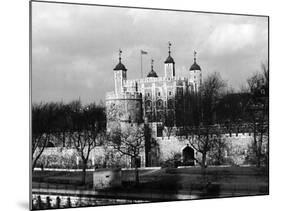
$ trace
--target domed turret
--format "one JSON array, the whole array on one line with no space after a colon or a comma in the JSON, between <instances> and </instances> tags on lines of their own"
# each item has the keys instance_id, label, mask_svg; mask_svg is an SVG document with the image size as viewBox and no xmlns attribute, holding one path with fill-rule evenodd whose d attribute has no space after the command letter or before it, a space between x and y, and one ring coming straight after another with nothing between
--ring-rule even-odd
<instances>
[{"instance_id":1,"label":"domed turret","mask_svg":"<svg viewBox=\"0 0 281 211\"><path fill-rule=\"evenodd\" d=\"M197 52L195 50L194 52L194 62L191 66L189 70L192 71L197 70L201 70L201 68L196 62L196 56Z\"/></svg>"},{"instance_id":2,"label":"domed turret","mask_svg":"<svg viewBox=\"0 0 281 211\"><path fill-rule=\"evenodd\" d=\"M169 41L168 44L169 48L168 46L169 49L168 54L169 54L167 58L164 63L166 64L170 63L174 64L175 63L173 58L172 58L170 54L171 54L170 47L171 47L171 43Z\"/></svg>"},{"instance_id":3,"label":"domed turret","mask_svg":"<svg viewBox=\"0 0 281 211\"><path fill-rule=\"evenodd\" d=\"M121 56L122 52L120 48L119 51L119 62L113 70L114 70L114 74L115 88L115 92L116 94L120 94L122 92L123 88L124 81L128 80L127 79L127 76L126 71L127 71L126 67L122 64L121 60Z\"/></svg>"},{"instance_id":4,"label":"domed turret","mask_svg":"<svg viewBox=\"0 0 281 211\"><path fill-rule=\"evenodd\" d=\"M195 50L194 53L194 62L191 66L189 70L189 81L192 86L193 86L193 90L196 92L198 92L200 85L201 87L202 81L202 77L201 68L196 62L196 56L197 52Z\"/></svg>"},{"instance_id":5,"label":"domed turret","mask_svg":"<svg viewBox=\"0 0 281 211\"><path fill-rule=\"evenodd\" d=\"M148 74L147 77L158 77L157 73L153 70L153 64L154 60L152 58L151 63L151 70Z\"/></svg>"},{"instance_id":6,"label":"domed turret","mask_svg":"<svg viewBox=\"0 0 281 211\"><path fill-rule=\"evenodd\" d=\"M168 56L164 63L165 65L165 76L166 78L170 78L175 77L175 64L174 60L171 56L171 52L170 50L171 44L172 43L168 42L168 47L169 51L168 52Z\"/></svg>"},{"instance_id":7,"label":"domed turret","mask_svg":"<svg viewBox=\"0 0 281 211\"><path fill-rule=\"evenodd\" d=\"M126 67L120 62L119 62L114 69L115 70L122 70L127 71Z\"/></svg>"},{"instance_id":8,"label":"domed turret","mask_svg":"<svg viewBox=\"0 0 281 211\"><path fill-rule=\"evenodd\" d=\"M120 70L127 71L126 67L122 64L121 59L121 55L122 51L120 48L119 53L119 62L115 67L113 70Z\"/></svg>"},{"instance_id":9,"label":"domed turret","mask_svg":"<svg viewBox=\"0 0 281 211\"><path fill-rule=\"evenodd\" d=\"M190 68L189 70L191 71L194 70L201 70L201 68L196 62L195 60L194 62Z\"/></svg>"},{"instance_id":10,"label":"domed turret","mask_svg":"<svg viewBox=\"0 0 281 211\"><path fill-rule=\"evenodd\" d=\"M169 52L169 56L167 58L164 63L166 63L164 64L170 63L174 64L175 63L174 60L170 55L170 50Z\"/></svg>"},{"instance_id":11,"label":"domed turret","mask_svg":"<svg viewBox=\"0 0 281 211\"><path fill-rule=\"evenodd\" d=\"M194 53L194 62L189 69L190 71L195 70L201 70L201 68L196 62L196 56L197 52L195 50Z\"/></svg>"}]
</instances>

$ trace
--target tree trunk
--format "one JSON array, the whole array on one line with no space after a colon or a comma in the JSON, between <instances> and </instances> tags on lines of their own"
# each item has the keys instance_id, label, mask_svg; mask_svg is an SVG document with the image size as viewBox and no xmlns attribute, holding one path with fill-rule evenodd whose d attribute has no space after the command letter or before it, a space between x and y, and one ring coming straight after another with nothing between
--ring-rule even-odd
<instances>
[{"instance_id":1,"label":"tree trunk","mask_svg":"<svg viewBox=\"0 0 281 211\"><path fill-rule=\"evenodd\" d=\"M256 150L258 150L257 165L258 169L261 165L261 159L262 151L262 147L263 133L261 132L259 141L258 142L258 149Z\"/></svg>"},{"instance_id":2,"label":"tree trunk","mask_svg":"<svg viewBox=\"0 0 281 211\"><path fill-rule=\"evenodd\" d=\"M138 186L139 184L139 173L137 165L135 165L135 185Z\"/></svg>"},{"instance_id":3,"label":"tree trunk","mask_svg":"<svg viewBox=\"0 0 281 211\"><path fill-rule=\"evenodd\" d=\"M86 183L86 172L87 164L87 160L83 160L82 167L83 168L82 173L82 184L85 185Z\"/></svg>"},{"instance_id":4,"label":"tree trunk","mask_svg":"<svg viewBox=\"0 0 281 211\"><path fill-rule=\"evenodd\" d=\"M63 143L63 147L67 146L66 145L65 141L66 142L65 132L63 132L63 139L62 137L63 141L62 139Z\"/></svg>"},{"instance_id":5,"label":"tree trunk","mask_svg":"<svg viewBox=\"0 0 281 211\"><path fill-rule=\"evenodd\" d=\"M38 154L36 155L34 156L36 157L32 157L32 172L33 172L37 162L39 158L43 152L45 148L46 144L47 143L49 139L47 137L44 141L43 145L41 149L38 150L40 150ZM34 155L36 152L36 148L33 153Z\"/></svg>"},{"instance_id":6,"label":"tree trunk","mask_svg":"<svg viewBox=\"0 0 281 211\"><path fill-rule=\"evenodd\" d=\"M256 123L254 120L254 129L253 133L254 137L254 146L255 160L256 158L255 164L258 165L258 151L257 147L258 149L257 142L257 132L256 127Z\"/></svg>"},{"instance_id":7,"label":"tree trunk","mask_svg":"<svg viewBox=\"0 0 281 211\"><path fill-rule=\"evenodd\" d=\"M217 165L221 165L222 163L222 151L220 143L219 144L218 148L219 146L218 151L218 160Z\"/></svg>"},{"instance_id":8,"label":"tree trunk","mask_svg":"<svg viewBox=\"0 0 281 211\"><path fill-rule=\"evenodd\" d=\"M207 182L206 171L206 155L205 151L202 155L201 168L201 172L203 180L203 183L206 183Z\"/></svg>"},{"instance_id":9,"label":"tree trunk","mask_svg":"<svg viewBox=\"0 0 281 211\"><path fill-rule=\"evenodd\" d=\"M202 155L202 159L201 166L204 170L206 167L206 152L203 152Z\"/></svg>"}]
</instances>

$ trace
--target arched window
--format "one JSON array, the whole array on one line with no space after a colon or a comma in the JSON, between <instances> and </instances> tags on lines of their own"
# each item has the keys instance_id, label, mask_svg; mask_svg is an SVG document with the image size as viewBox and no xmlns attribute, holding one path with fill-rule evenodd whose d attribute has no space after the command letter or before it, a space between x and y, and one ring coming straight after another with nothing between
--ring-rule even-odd
<instances>
[{"instance_id":1,"label":"arched window","mask_svg":"<svg viewBox=\"0 0 281 211\"><path fill-rule=\"evenodd\" d=\"M158 100L156 103L156 108L159 109L163 109L163 100Z\"/></svg>"},{"instance_id":2,"label":"arched window","mask_svg":"<svg viewBox=\"0 0 281 211\"><path fill-rule=\"evenodd\" d=\"M152 113L151 112L147 112L145 115L147 118L148 122L152 122L153 121L152 117Z\"/></svg>"},{"instance_id":3,"label":"arched window","mask_svg":"<svg viewBox=\"0 0 281 211\"><path fill-rule=\"evenodd\" d=\"M145 102L145 109L147 110L151 110L152 104L153 103L149 100Z\"/></svg>"},{"instance_id":4,"label":"arched window","mask_svg":"<svg viewBox=\"0 0 281 211\"><path fill-rule=\"evenodd\" d=\"M183 93L183 89L181 88L177 88L177 95L180 97L182 97Z\"/></svg>"},{"instance_id":5,"label":"arched window","mask_svg":"<svg viewBox=\"0 0 281 211\"><path fill-rule=\"evenodd\" d=\"M168 108L169 109L173 109L174 107L174 101L171 99L168 100L168 106L167 104Z\"/></svg>"},{"instance_id":6,"label":"arched window","mask_svg":"<svg viewBox=\"0 0 281 211\"><path fill-rule=\"evenodd\" d=\"M161 112L157 112L156 117L156 121L159 122L164 122L164 114Z\"/></svg>"}]
</instances>

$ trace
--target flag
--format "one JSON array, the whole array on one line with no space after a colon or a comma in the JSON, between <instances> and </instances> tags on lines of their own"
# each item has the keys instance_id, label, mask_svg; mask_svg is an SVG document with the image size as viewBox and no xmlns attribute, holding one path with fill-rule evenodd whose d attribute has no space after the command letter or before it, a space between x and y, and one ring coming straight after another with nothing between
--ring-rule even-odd
<instances>
[{"instance_id":1,"label":"flag","mask_svg":"<svg viewBox=\"0 0 281 211\"><path fill-rule=\"evenodd\" d=\"M141 54L144 55L149 53L143 50L141 50Z\"/></svg>"}]
</instances>

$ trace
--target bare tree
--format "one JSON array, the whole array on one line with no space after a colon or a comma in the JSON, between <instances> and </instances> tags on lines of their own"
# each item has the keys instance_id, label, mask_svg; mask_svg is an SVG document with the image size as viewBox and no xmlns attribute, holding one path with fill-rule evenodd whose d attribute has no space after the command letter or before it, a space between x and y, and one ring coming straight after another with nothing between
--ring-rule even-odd
<instances>
[{"instance_id":1,"label":"bare tree","mask_svg":"<svg viewBox=\"0 0 281 211\"><path fill-rule=\"evenodd\" d=\"M135 170L135 182L137 186L139 183L139 175L138 168L140 160L140 154L144 151L145 147L145 136L144 129L138 125L134 125L128 124L126 128L121 128L123 129L117 128L113 129L109 135L111 143L114 149L121 153L122 155L126 155L130 157L132 162L134 162L132 166L134 166Z\"/></svg>"},{"instance_id":2,"label":"bare tree","mask_svg":"<svg viewBox=\"0 0 281 211\"><path fill-rule=\"evenodd\" d=\"M225 93L226 83L227 82L223 81L218 73L213 73L206 78L200 88L198 95L197 105L199 108L199 125L194 124L192 131L189 130L189 127L185 127L185 135L193 135L189 139L189 143L197 152L201 153L202 157L201 160L196 160L204 170L207 166L207 155L214 146L215 142L217 141L218 135L217 138L214 138L213 134L217 134L213 126L216 122L216 108L219 100L223 95Z\"/></svg>"},{"instance_id":3,"label":"bare tree","mask_svg":"<svg viewBox=\"0 0 281 211\"><path fill-rule=\"evenodd\" d=\"M32 170L34 170L38 160L42 154L49 141L54 130L54 124L56 116L57 109L57 105L54 103L48 103L44 104L40 103L42 104L33 104L32 107Z\"/></svg>"},{"instance_id":4,"label":"bare tree","mask_svg":"<svg viewBox=\"0 0 281 211\"><path fill-rule=\"evenodd\" d=\"M256 73L251 77L247 81L250 93L251 93L251 97L249 101L248 108L253 126L253 138L254 136L253 148L257 167L260 167L262 159L264 156L267 164L268 160L268 148L266 153L264 155L263 149L263 145L265 140L269 141L268 140L268 130L269 110L268 105L269 107L269 72L267 64L262 64L261 67L262 71ZM265 144L268 145L268 143Z\"/></svg>"},{"instance_id":5,"label":"bare tree","mask_svg":"<svg viewBox=\"0 0 281 211\"><path fill-rule=\"evenodd\" d=\"M200 99L201 117L201 118L200 122L204 124L205 125L211 125L216 123L216 108L218 104L219 101L225 93L226 83L221 77L220 74L215 72L207 77L204 81L200 89L199 95Z\"/></svg>"},{"instance_id":6,"label":"bare tree","mask_svg":"<svg viewBox=\"0 0 281 211\"><path fill-rule=\"evenodd\" d=\"M163 126L165 134L169 139L170 137L174 131L174 125L175 127L174 120L173 116L171 116L167 115L165 118L164 123L163 121Z\"/></svg>"},{"instance_id":7,"label":"bare tree","mask_svg":"<svg viewBox=\"0 0 281 211\"><path fill-rule=\"evenodd\" d=\"M104 131L105 125L105 117L104 108L95 104L92 104L82 108L81 103L78 101L72 103L71 108L72 106L71 120L72 118L72 126L70 136L71 141L76 149L82 161L82 168L83 172L82 177L82 184L85 184L86 178L86 170L89 158L91 152L95 147L99 146L104 142L100 135Z\"/></svg>"},{"instance_id":8,"label":"bare tree","mask_svg":"<svg viewBox=\"0 0 281 211\"><path fill-rule=\"evenodd\" d=\"M225 139L222 138L220 133L219 133L212 137L214 139L212 149L209 155L210 158L213 165L220 165L224 164L226 160L224 155L226 150L228 149L228 145Z\"/></svg>"},{"instance_id":9,"label":"bare tree","mask_svg":"<svg viewBox=\"0 0 281 211\"><path fill-rule=\"evenodd\" d=\"M67 143L67 142L69 135L69 131L71 127L71 120L70 115L71 109L69 105L70 104L65 104L61 102L57 104L58 109L57 113L56 122L54 123L55 125L55 130L53 135L55 136L60 143L62 147L65 147L70 145L70 143Z\"/></svg>"},{"instance_id":10,"label":"bare tree","mask_svg":"<svg viewBox=\"0 0 281 211\"><path fill-rule=\"evenodd\" d=\"M210 134L209 127L204 128L199 126L197 131L196 134L197 135L190 136L188 140L191 147L201 154L201 159L195 158L195 159L204 170L207 166L207 155L209 151L213 148L215 139L212 138Z\"/></svg>"}]
</instances>

